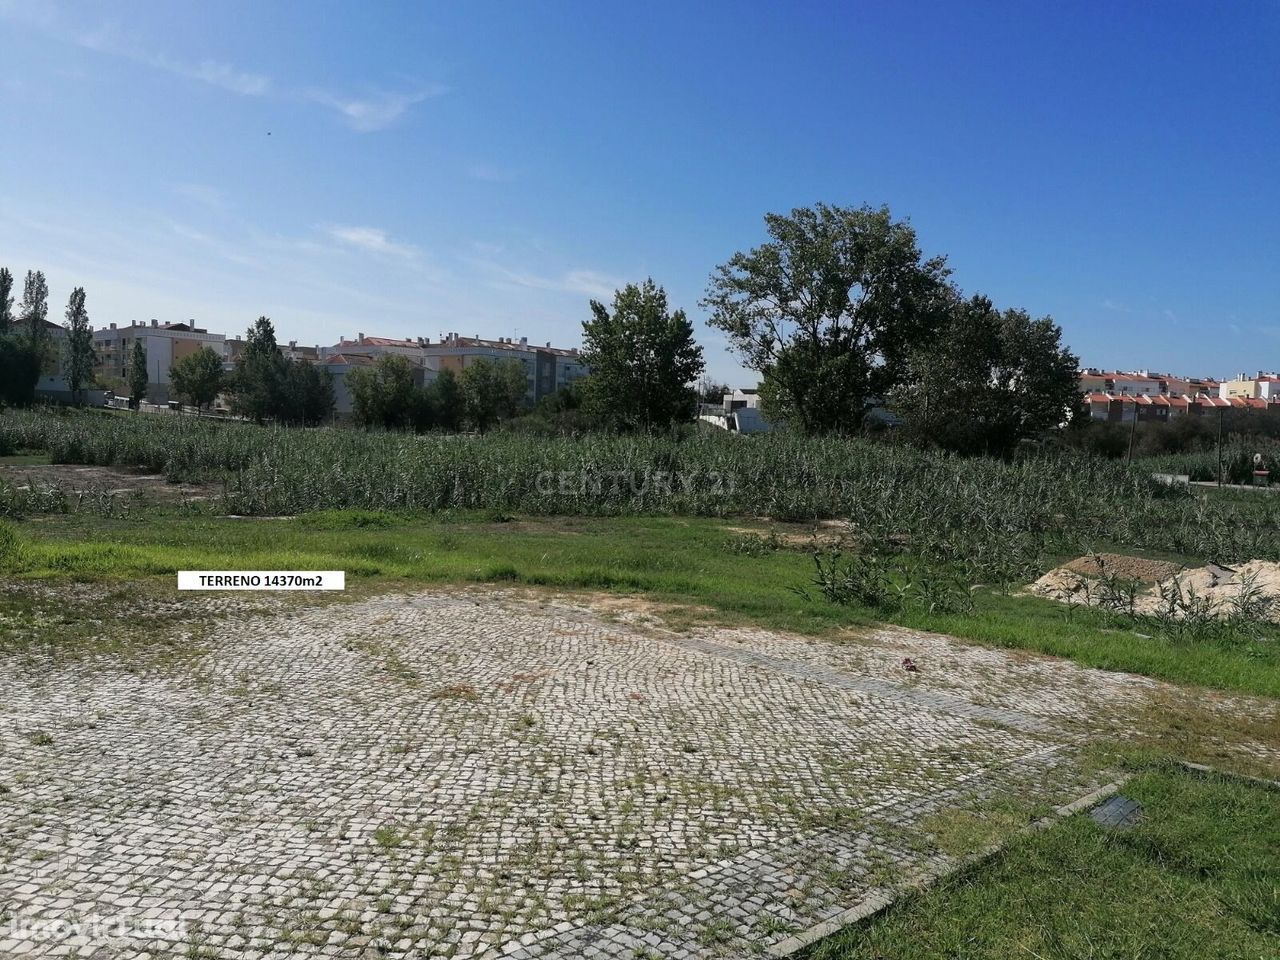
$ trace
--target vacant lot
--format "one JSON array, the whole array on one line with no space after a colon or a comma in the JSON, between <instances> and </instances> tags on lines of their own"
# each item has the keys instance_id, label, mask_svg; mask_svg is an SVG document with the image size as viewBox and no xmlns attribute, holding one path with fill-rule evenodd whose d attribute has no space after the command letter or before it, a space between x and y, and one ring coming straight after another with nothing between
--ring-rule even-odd
<instances>
[{"instance_id":1,"label":"vacant lot","mask_svg":"<svg viewBox=\"0 0 1280 960\"><path fill-rule=\"evenodd\" d=\"M444 589L345 602L248 605L217 599L168 600L103 620L103 634L143 621L152 636L136 648L88 647L71 656L36 641L15 645L0 660L0 904L35 956L69 945L209 956L327 955L536 956L734 956L769 948L869 898L942 869L964 852L942 823L965 810L983 844L1110 777L1082 747L1140 720L1150 700L1169 692L1155 682L891 628L835 643L743 628L666 632L641 615L602 616L578 602L475 590ZM162 656L143 655L162 635L185 637ZM1229 709L1266 711L1261 701L1236 700Z\"/></svg>"}]
</instances>

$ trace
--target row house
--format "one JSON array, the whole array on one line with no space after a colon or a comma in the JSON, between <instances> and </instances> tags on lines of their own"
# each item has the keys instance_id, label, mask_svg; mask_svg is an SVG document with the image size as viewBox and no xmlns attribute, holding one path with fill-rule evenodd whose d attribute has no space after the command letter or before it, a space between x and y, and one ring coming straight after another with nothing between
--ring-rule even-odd
<instances>
[{"instance_id":1,"label":"row house","mask_svg":"<svg viewBox=\"0 0 1280 960\"><path fill-rule=\"evenodd\" d=\"M1251 397L1220 397L1203 394L1161 395L1139 395L1115 394L1093 391L1084 395L1083 406L1093 420L1115 422L1165 422L1184 415L1201 415L1217 409L1253 409L1280 415L1280 400L1272 401Z\"/></svg>"},{"instance_id":2,"label":"row house","mask_svg":"<svg viewBox=\"0 0 1280 960\"><path fill-rule=\"evenodd\" d=\"M1219 382L1210 378L1181 377L1142 370L1134 372L1104 371L1090 368L1080 371L1079 382L1081 392L1087 394L1095 393L1128 396L1195 396L1201 394L1218 397L1220 388Z\"/></svg>"}]
</instances>

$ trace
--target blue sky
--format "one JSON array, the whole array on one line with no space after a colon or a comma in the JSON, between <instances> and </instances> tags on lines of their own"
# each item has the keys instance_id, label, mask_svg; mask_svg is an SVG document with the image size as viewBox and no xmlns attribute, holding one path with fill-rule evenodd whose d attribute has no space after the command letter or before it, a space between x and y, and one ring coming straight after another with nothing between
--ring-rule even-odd
<instances>
[{"instance_id":1,"label":"blue sky","mask_svg":"<svg viewBox=\"0 0 1280 960\"><path fill-rule=\"evenodd\" d=\"M161 3L93 4L0 0L0 265L46 270L58 319L72 285L85 285L93 323L194 318L213 329L241 333L259 313L273 317L282 340L330 344L343 335L437 336L446 331L576 344L589 299L651 274L695 319L713 376L747 380L696 304L715 265L763 239L762 214L817 202L886 204L915 225L926 253L946 253L963 289L1055 318L1086 364L1216 374L1280 365L1280 2L1124 4L648 3Z\"/></svg>"}]
</instances>

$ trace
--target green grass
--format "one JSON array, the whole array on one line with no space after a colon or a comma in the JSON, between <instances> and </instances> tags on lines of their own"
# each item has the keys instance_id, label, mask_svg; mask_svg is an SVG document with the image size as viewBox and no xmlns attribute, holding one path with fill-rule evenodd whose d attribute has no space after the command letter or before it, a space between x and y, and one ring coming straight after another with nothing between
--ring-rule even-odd
<instances>
[{"instance_id":1,"label":"green grass","mask_svg":"<svg viewBox=\"0 0 1280 960\"><path fill-rule=\"evenodd\" d=\"M1139 774L1122 791L1143 805L1145 817L1130 831L1108 831L1080 813L1044 832L1015 838L1000 854L899 903L881 915L823 941L803 955L805 960L882 960L1052 958L1200 960L1207 957L1257 960L1280 955L1280 793L1226 778L1162 769Z\"/></svg>"},{"instance_id":2,"label":"green grass","mask_svg":"<svg viewBox=\"0 0 1280 960\"><path fill-rule=\"evenodd\" d=\"M712 619L812 634L832 635L872 624L884 616L871 610L800 597L793 588L807 586L813 561L800 549L767 550L755 557L729 549L740 536L718 519L665 517L539 518L496 523L477 513L410 517L369 511L320 513L284 520L218 518L172 511L149 513L145 519L102 518L83 514L55 515L9 525L19 533L19 544L0 564L26 578L121 579L171 576L179 569L344 569L354 590L432 583L478 582L637 594L669 607L667 620ZM1268 640L1245 644L1189 643L1117 629L1099 610L1069 608L1037 598L979 590L970 614L929 614L915 609L887 615L891 621L985 644L1064 656L1089 666L1133 672L1181 683L1280 697L1280 645Z\"/></svg>"}]
</instances>

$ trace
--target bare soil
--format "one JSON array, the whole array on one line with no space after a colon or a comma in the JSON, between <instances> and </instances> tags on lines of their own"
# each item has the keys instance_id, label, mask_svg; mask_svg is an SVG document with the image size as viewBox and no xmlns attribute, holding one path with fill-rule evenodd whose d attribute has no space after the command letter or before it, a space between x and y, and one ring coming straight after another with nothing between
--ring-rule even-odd
<instances>
[{"instance_id":1,"label":"bare soil","mask_svg":"<svg viewBox=\"0 0 1280 960\"><path fill-rule=\"evenodd\" d=\"M1063 568L1089 577L1099 577L1112 575L1149 584L1154 584L1173 576L1183 569L1182 565L1168 561L1157 560L1111 553L1105 553L1080 557L1064 565Z\"/></svg>"},{"instance_id":2,"label":"bare soil","mask_svg":"<svg viewBox=\"0 0 1280 960\"><path fill-rule=\"evenodd\" d=\"M11 483L20 488L33 486L44 487L54 486L78 492L88 491L105 492L120 495L139 495L150 502L167 502L208 499L219 493L219 485L210 483L172 483L163 475L110 466L55 464L0 464L0 479Z\"/></svg>"}]
</instances>

